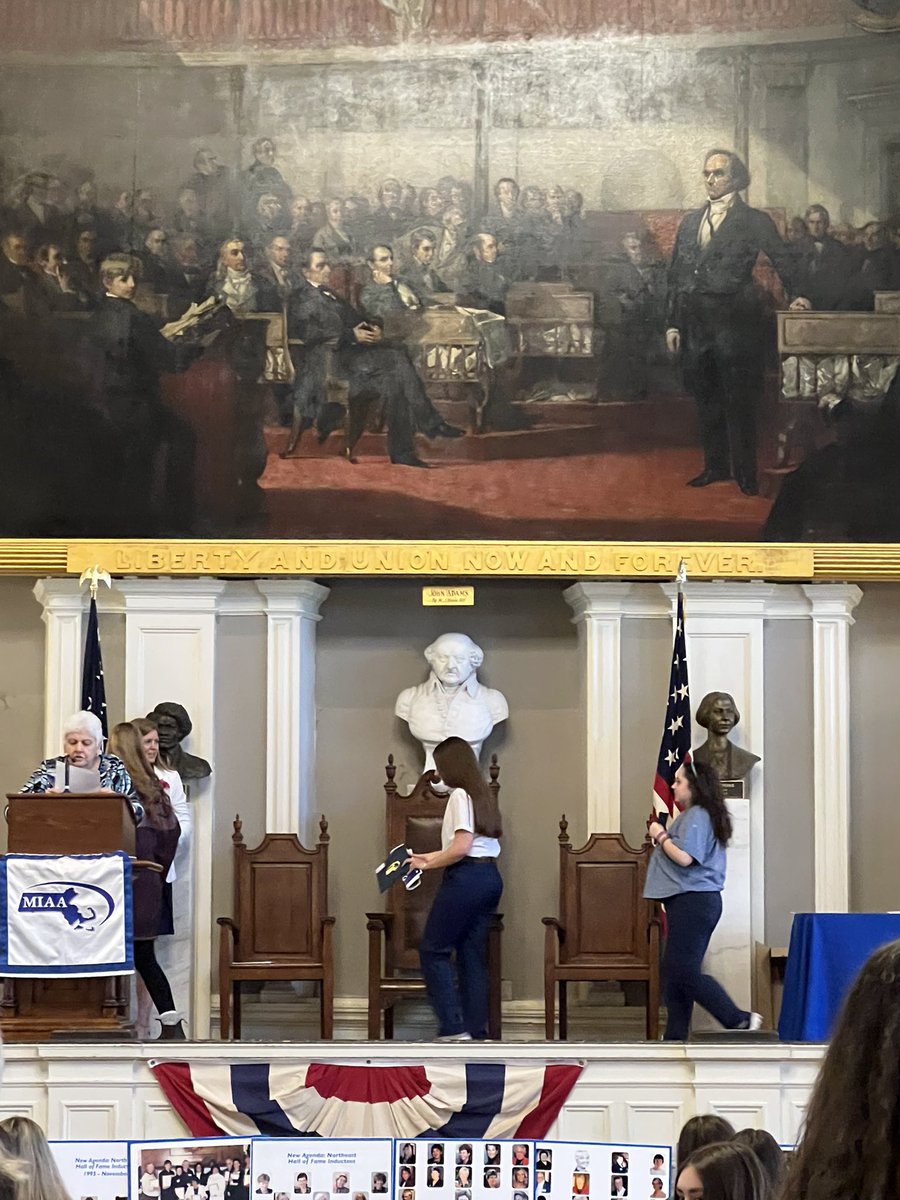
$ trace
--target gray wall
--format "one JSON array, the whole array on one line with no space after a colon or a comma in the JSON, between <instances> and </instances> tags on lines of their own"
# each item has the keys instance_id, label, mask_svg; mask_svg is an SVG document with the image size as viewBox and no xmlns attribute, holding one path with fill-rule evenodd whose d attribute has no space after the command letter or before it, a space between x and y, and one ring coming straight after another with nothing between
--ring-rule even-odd
<instances>
[{"instance_id":1,"label":"gray wall","mask_svg":"<svg viewBox=\"0 0 900 1200\"><path fill-rule=\"evenodd\" d=\"M898 680L900 676L900 594L894 586L869 584L856 611L856 623L851 632L851 693L852 731L851 754L851 852L852 856L851 897L854 911L900 910L900 874L897 867L896 803L897 787L895 752L898 740Z\"/></svg>"},{"instance_id":2,"label":"gray wall","mask_svg":"<svg viewBox=\"0 0 900 1200\"><path fill-rule=\"evenodd\" d=\"M2 770L0 790L4 794L18 789L43 757L44 648L40 608L32 594L33 580L2 578L0 582L0 739ZM0 849L6 849L6 821L0 823Z\"/></svg>"},{"instance_id":3,"label":"gray wall","mask_svg":"<svg viewBox=\"0 0 900 1200\"><path fill-rule=\"evenodd\" d=\"M766 942L772 946L788 945L792 913L814 909L812 693L812 638L809 620L773 620L766 624L764 657L766 714L777 714L776 719L767 719L764 728L766 894L765 899Z\"/></svg>"},{"instance_id":4,"label":"gray wall","mask_svg":"<svg viewBox=\"0 0 900 1200\"><path fill-rule=\"evenodd\" d=\"M506 726L497 727L484 752L497 751L501 765L501 806L506 827L501 868L507 887L500 909L505 913L504 976L511 980L514 998L539 997L542 986L542 916L556 911L556 837L560 812L584 808L584 762L578 747L580 722L577 638L558 584L477 583L474 609L434 609L421 606L421 583L335 583L318 627L318 709L317 780L319 807L328 816L332 838L330 883L334 910L340 914L336 932L338 991L359 996L365 993L365 911L381 909L373 872L384 842L384 766L389 752L394 752L400 788L408 789L419 775L422 753L392 710L399 691L428 677L421 651L438 633L455 630L469 634L487 653L479 678L506 694L512 715Z\"/></svg>"}]
</instances>

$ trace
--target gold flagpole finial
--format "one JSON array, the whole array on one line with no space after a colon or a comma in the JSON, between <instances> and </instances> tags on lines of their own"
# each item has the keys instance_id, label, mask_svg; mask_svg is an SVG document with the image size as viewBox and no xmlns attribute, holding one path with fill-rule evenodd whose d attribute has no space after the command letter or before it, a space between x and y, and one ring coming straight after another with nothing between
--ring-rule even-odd
<instances>
[{"instance_id":1,"label":"gold flagpole finial","mask_svg":"<svg viewBox=\"0 0 900 1200\"><path fill-rule=\"evenodd\" d=\"M676 578L679 587L682 587L688 580L686 565L684 558L681 558L679 562Z\"/></svg>"},{"instance_id":2,"label":"gold flagpole finial","mask_svg":"<svg viewBox=\"0 0 900 1200\"><path fill-rule=\"evenodd\" d=\"M111 587L111 577L108 572L101 570L99 564L96 564L92 567L84 570L79 579L79 585L82 586L85 582L89 582L90 586L90 595L92 600L96 600L99 585L102 581L107 587Z\"/></svg>"}]
</instances>

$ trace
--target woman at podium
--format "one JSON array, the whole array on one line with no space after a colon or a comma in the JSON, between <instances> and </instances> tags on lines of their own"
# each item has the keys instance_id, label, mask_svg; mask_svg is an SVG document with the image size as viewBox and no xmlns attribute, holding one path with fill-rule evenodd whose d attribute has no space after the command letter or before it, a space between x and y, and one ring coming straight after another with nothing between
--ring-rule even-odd
<instances>
[{"instance_id":1,"label":"woman at podium","mask_svg":"<svg viewBox=\"0 0 900 1200\"><path fill-rule=\"evenodd\" d=\"M102 752L102 727L99 718L93 713L81 711L72 715L63 726L63 753L61 757L44 760L33 773L21 789L22 793L59 795L67 791L94 791L100 794L120 794L135 799L133 784L126 767L117 756ZM93 776L99 777L99 787L86 787L77 783L79 779L94 782Z\"/></svg>"}]
</instances>

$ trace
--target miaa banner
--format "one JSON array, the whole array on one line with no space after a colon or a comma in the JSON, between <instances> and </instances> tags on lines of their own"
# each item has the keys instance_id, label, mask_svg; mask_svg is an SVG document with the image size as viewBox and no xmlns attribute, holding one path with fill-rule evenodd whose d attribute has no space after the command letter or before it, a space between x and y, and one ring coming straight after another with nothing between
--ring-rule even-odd
<instances>
[{"instance_id":1,"label":"miaa banner","mask_svg":"<svg viewBox=\"0 0 900 1200\"><path fill-rule=\"evenodd\" d=\"M86 977L125 974L133 971L131 863L127 855L120 851L108 854L67 856L9 854L0 859L0 976L46 977Z\"/></svg>"}]
</instances>

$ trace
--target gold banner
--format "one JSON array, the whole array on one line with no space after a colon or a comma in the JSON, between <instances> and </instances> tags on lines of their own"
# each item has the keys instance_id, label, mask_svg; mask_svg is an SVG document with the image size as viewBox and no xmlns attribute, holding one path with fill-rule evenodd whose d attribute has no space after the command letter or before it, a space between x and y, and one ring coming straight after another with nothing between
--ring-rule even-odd
<instances>
[{"instance_id":1,"label":"gold banner","mask_svg":"<svg viewBox=\"0 0 900 1200\"><path fill-rule=\"evenodd\" d=\"M74 575L96 565L115 575L231 575L396 576L451 577L468 576L673 578L683 557L690 578L728 578L811 579L814 574L814 552L812 546L690 543L481 542L467 541L398 542L362 541L125 541L76 541L68 545L67 572Z\"/></svg>"}]
</instances>

